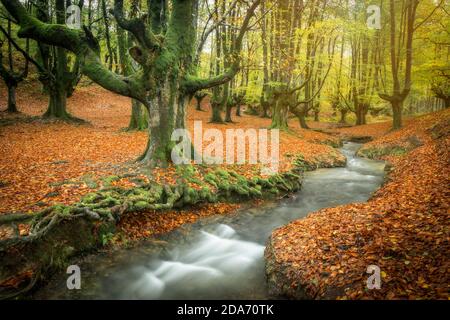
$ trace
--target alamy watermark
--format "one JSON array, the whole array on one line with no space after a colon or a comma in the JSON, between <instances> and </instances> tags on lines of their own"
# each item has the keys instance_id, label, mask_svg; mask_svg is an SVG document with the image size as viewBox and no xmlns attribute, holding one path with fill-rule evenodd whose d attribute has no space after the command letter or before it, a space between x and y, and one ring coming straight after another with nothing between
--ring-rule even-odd
<instances>
[{"instance_id":1,"label":"alamy watermark","mask_svg":"<svg viewBox=\"0 0 450 320\"><path fill-rule=\"evenodd\" d=\"M369 29L381 29L381 8L377 5L369 5L366 10L367 16L366 24ZM74 29L81 29L81 8L77 5L73 4L68 6L66 10L67 15L66 24L69 28Z\"/></svg>"},{"instance_id":2,"label":"alamy watermark","mask_svg":"<svg viewBox=\"0 0 450 320\"><path fill-rule=\"evenodd\" d=\"M367 11L368 16L366 21L368 29L377 29L377 30L381 29L381 10L379 6L377 5L370 5L367 7Z\"/></svg>"},{"instance_id":3,"label":"alamy watermark","mask_svg":"<svg viewBox=\"0 0 450 320\"><path fill-rule=\"evenodd\" d=\"M70 290L74 290L74 289L78 290L81 289L81 271L79 266L77 265L69 265L65 273L70 274L66 281L67 288Z\"/></svg>"},{"instance_id":4,"label":"alamy watermark","mask_svg":"<svg viewBox=\"0 0 450 320\"><path fill-rule=\"evenodd\" d=\"M261 174L268 175L278 173L279 161L279 129L229 129L225 130L225 138L221 130L217 129L209 129L203 130L202 121L195 121L194 124L193 136L188 129L177 129L173 131L171 138L176 144L171 153L172 162L177 165L184 164L190 164L193 159L195 164L259 164L267 165L262 170ZM204 149L203 146L204 142L209 142Z\"/></svg>"},{"instance_id":5,"label":"alamy watermark","mask_svg":"<svg viewBox=\"0 0 450 320\"><path fill-rule=\"evenodd\" d=\"M66 20L66 24L69 28L74 29L80 29L81 27L81 10L79 6L74 4L67 7L66 12L67 16Z\"/></svg>"},{"instance_id":6,"label":"alamy watermark","mask_svg":"<svg viewBox=\"0 0 450 320\"><path fill-rule=\"evenodd\" d=\"M371 274L368 278L367 281L367 287L369 290L376 289L381 289L381 271L379 266L375 265L369 265L367 268L366 273Z\"/></svg>"}]
</instances>

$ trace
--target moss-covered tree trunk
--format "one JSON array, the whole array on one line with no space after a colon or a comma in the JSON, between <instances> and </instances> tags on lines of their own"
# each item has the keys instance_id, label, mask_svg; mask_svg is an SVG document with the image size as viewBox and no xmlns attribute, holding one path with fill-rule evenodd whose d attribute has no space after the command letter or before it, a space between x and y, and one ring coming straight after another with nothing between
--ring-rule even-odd
<instances>
[{"instance_id":1,"label":"moss-covered tree trunk","mask_svg":"<svg viewBox=\"0 0 450 320\"><path fill-rule=\"evenodd\" d=\"M224 85L223 98L222 105L224 106L221 108L225 107L225 122L231 123L232 121L231 115L233 104L231 100L230 102L229 85L228 83Z\"/></svg>"},{"instance_id":2,"label":"moss-covered tree trunk","mask_svg":"<svg viewBox=\"0 0 450 320\"><path fill-rule=\"evenodd\" d=\"M64 72L66 63L65 53L59 51L64 50L59 48L57 50L57 60L58 60L56 69L55 78L54 80L50 80L46 88L49 98L48 106L46 111L43 115L44 118L55 118L63 120L70 120L73 118L67 110L67 99L68 93L66 88L67 80L65 79L66 73Z\"/></svg>"},{"instance_id":3,"label":"moss-covered tree trunk","mask_svg":"<svg viewBox=\"0 0 450 320\"><path fill-rule=\"evenodd\" d=\"M65 90L56 84L52 84L56 86L48 89L49 101L47 109L43 116L45 118L56 118L64 120L68 120L72 118L71 117L66 108L67 104L67 94Z\"/></svg>"},{"instance_id":4,"label":"moss-covered tree trunk","mask_svg":"<svg viewBox=\"0 0 450 320\"><path fill-rule=\"evenodd\" d=\"M362 125L366 124L366 116L369 109L369 105L368 104L364 102L358 101L355 109L356 121L355 125Z\"/></svg>"},{"instance_id":5,"label":"moss-covered tree trunk","mask_svg":"<svg viewBox=\"0 0 450 320\"><path fill-rule=\"evenodd\" d=\"M118 50L119 54L118 59L120 66L120 71L124 76L128 76L133 73L133 68L127 52L127 48L132 47L134 43L133 35L129 32L127 32L123 29L117 25L117 42ZM131 114L129 124L126 131L143 131L148 129L148 113L143 105L137 99L132 99L131 104ZM140 5L139 1L133 0L131 3L130 18L136 18L139 10ZM102 6L104 2L103 0Z\"/></svg>"},{"instance_id":6,"label":"moss-covered tree trunk","mask_svg":"<svg viewBox=\"0 0 450 320\"><path fill-rule=\"evenodd\" d=\"M283 99L276 99L275 105L273 111L271 127L273 129L287 130L288 128L288 119L289 109L287 105L283 103Z\"/></svg>"},{"instance_id":7,"label":"moss-covered tree trunk","mask_svg":"<svg viewBox=\"0 0 450 320\"><path fill-rule=\"evenodd\" d=\"M220 124L224 122L224 121L221 114L222 106L219 95L220 95L220 88L218 87L213 89L213 96L211 100L211 117L210 122L213 123L218 123Z\"/></svg>"},{"instance_id":8,"label":"moss-covered tree trunk","mask_svg":"<svg viewBox=\"0 0 450 320\"><path fill-rule=\"evenodd\" d=\"M103 21L105 29L105 40L108 52L105 60L108 62L108 66L109 70L112 70L114 59L114 55L111 44L111 40L109 28L110 28L107 9L106 2L106 0L101 0L101 5Z\"/></svg>"},{"instance_id":9,"label":"moss-covered tree trunk","mask_svg":"<svg viewBox=\"0 0 450 320\"><path fill-rule=\"evenodd\" d=\"M198 91L200 92L196 92L194 96L196 100L196 110L199 111L204 111L201 106L202 102L208 95L207 93L203 91Z\"/></svg>"},{"instance_id":10,"label":"moss-covered tree trunk","mask_svg":"<svg viewBox=\"0 0 450 320\"><path fill-rule=\"evenodd\" d=\"M127 130L131 131L133 130L142 131L148 129L148 113L144 106L138 101L134 99L132 99L132 112Z\"/></svg>"},{"instance_id":11,"label":"moss-covered tree trunk","mask_svg":"<svg viewBox=\"0 0 450 320\"><path fill-rule=\"evenodd\" d=\"M168 80L172 77L168 75L168 78L160 88L158 88L156 96L148 105L149 121L149 136L147 146L145 152L140 158L141 162L152 167L167 167L172 158L172 151L177 141L170 140L175 129L184 129L186 126L186 116L185 111L191 98L190 95L182 93L179 88L179 83Z\"/></svg>"},{"instance_id":12,"label":"moss-covered tree trunk","mask_svg":"<svg viewBox=\"0 0 450 320\"><path fill-rule=\"evenodd\" d=\"M402 113L403 101L392 101L391 104L392 104L393 116L393 130L400 129L402 125Z\"/></svg>"},{"instance_id":13,"label":"moss-covered tree trunk","mask_svg":"<svg viewBox=\"0 0 450 320\"><path fill-rule=\"evenodd\" d=\"M45 50L40 50L41 59L53 75L51 78L44 81L44 86L49 96L49 100L47 109L43 116L45 118L54 118L64 120L79 120L68 113L67 108L67 98L70 97L76 84L76 74L78 70L74 70L74 74L69 70L67 52L67 50L61 47L56 47L54 51L46 46ZM58 24L65 24L65 0L56 0L56 20ZM51 19L44 13L40 13L42 21L48 21ZM51 59L50 55L54 52L55 58ZM54 65L51 66L51 60L54 60ZM76 69L78 66L77 62L74 68ZM42 43L40 47L44 47Z\"/></svg>"}]
</instances>

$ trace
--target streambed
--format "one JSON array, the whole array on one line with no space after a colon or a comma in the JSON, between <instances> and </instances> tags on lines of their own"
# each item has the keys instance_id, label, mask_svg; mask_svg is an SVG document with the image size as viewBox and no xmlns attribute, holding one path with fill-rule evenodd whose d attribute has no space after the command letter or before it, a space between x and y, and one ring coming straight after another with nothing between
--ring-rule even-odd
<instances>
[{"instance_id":1,"label":"streambed","mask_svg":"<svg viewBox=\"0 0 450 320\"><path fill-rule=\"evenodd\" d=\"M366 201L383 181L385 163L356 157L355 153L361 145L354 143L346 143L341 150L347 158L347 166L343 168L320 169L306 173L302 189L289 198L262 207L242 210L236 215L206 218L196 223L185 226L162 237L160 246L154 242L144 243L134 248L93 255L82 261L79 265L81 269L81 290L68 290L66 284L67 274L61 274L54 276L48 285L38 290L33 297L37 299L265 299L269 298L265 282L263 253L265 243L272 230L291 221L304 217L311 212L348 203Z\"/></svg>"}]
</instances>

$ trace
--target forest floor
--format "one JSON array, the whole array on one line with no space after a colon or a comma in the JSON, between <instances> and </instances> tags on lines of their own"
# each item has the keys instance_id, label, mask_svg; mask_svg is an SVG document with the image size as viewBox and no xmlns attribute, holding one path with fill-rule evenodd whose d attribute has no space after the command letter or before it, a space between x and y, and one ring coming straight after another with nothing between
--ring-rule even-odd
<instances>
[{"instance_id":1,"label":"forest floor","mask_svg":"<svg viewBox=\"0 0 450 320\"><path fill-rule=\"evenodd\" d=\"M375 140L367 144L360 152L364 156L387 159L395 168L389 176L389 183L385 184L369 202L322 210L305 219L276 230L273 235L274 250L281 250L278 259L293 266L293 284L308 283L307 289L314 298L327 297L327 287L347 288L338 298L444 298L448 296L448 264L445 255L448 251L448 192L449 178L448 131L449 111L405 120L403 130L390 132L391 122L375 123L357 127L341 128L325 123L308 122L311 127L329 133L300 129L296 119L289 120L290 132L280 132L280 172L289 171L294 156L301 155L311 167L332 166L341 155L331 145L338 146L342 138L371 136ZM0 214L12 212L35 212L56 204L71 204L79 201L82 196L106 186L134 187L142 182L155 181L162 184L175 184L180 172L174 167L144 172L134 161L145 149L147 132L126 132L131 110L131 101L96 86L80 87L68 101L68 110L73 115L89 122L85 124L72 124L29 117L43 115L47 105L47 98L39 92L39 86L28 84L18 89L18 106L22 114L12 117L0 112ZM125 214L119 225L120 239L137 240L172 230L185 223L193 222L202 217L234 213L240 204L214 203L161 212L149 211ZM196 111L193 103L188 110L188 129L192 129L195 120L202 121L203 129L268 128L272 120L243 114L231 124L209 124L209 108L205 100L202 108L206 111ZM383 276L382 290L368 292L360 285L368 264L380 265ZM261 166L245 164L226 166L247 178L260 174ZM434 130L429 130L438 120L445 124ZM5 90L0 90L0 101L6 101ZM296 250L286 252L282 249L290 247ZM309 272L298 273L299 267ZM360 244L343 250L356 242Z\"/></svg>"},{"instance_id":2,"label":"forest floor","mask_svg":"<svg viewBox=\"0 0 450 320\"><path fill-rule=\"evenodd\" d=\"M96 86L79 87L68 101L68 110L73 115L89 122L85 124L75 124L30 117L42 115L46 111L47 103L46 96L40 93L38 85L28 84L19 88L17 95L18 107L22 114L10 116L4 112L0 112L0 144L2 151L0 162L0 214L15 212L35 212L56 204L68 205L79 201L81 197L105 186L133 187L143 182L154 181L163 184L174 184L181 173L173 166L163 169L156 169L150 172L144 171L134 162L146 147L147 132L126 131L131 111L131 100L115 94ZM306 162L312 166L333 166L336 158L344 158L329 145L339 145L339 139L330 135L310 130L300 129L297 121L293 118L290 122L291 129L289 133L280 132L280 172L286 172L291 168L293 157L301 154ZM192 222L204 216L234 212L240 205L236 204L219 203L202 205L193 209L165 211L163 215L155 211L150 211L130 214L122 220L120 225L129 239L137 239L169 231L187 222ZM188 129L192 131L194 121L202 121L203 130L211 128L220 129L223 133L227 129L269 128L271 120L244 114L240 117L233 116L235 122L230 124L209 124L210 115L209 106L206 100L201 107L206 111L196 111L193 102L188 111ZM261 165L222 165L246 177L259 176ZM0 101L6 101L5 90L0 90ZM21 233L26 234L25 228Z\"/></svg>"},{"instance_id":3,"label":"forest floor","mask_svg":"<svg viewBox=\"0 0 450 320\"><path fill-rule=\"evenodd\" d=\"M389 161L392 166L386 182L368 202L351 204L321 210L276 230L272 234L266 256L286 278L277 285L286 286L282 291L291 296L300 288L309 298L326 299L448 299L449 270L450 266L449 222L450 148L450 109L408 120L401 130L385 133L390 124L384 123L341 129L340 133L346 135L372 135L375 139L359 151L360 155ZM366 281L369 276L366 272L368 265L377 265L381 271L381 290L370 290L366 289Z\"/></svg>"}]
</instances>

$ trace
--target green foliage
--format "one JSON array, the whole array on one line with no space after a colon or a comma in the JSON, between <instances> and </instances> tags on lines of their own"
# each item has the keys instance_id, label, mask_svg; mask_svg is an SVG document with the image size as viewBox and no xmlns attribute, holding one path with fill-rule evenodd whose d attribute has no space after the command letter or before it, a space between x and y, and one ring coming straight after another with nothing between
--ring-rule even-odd
<instances>
[{"instance_id":1,"label":"green foliage","mask_svg":"<svg viewBox=\"0 0 450 320\"><path fill-rule=\"evenodd\" d=\"M113 237L114 239L114 234L112 233L105 233L107 234L102 234L101 237L101 242L102 246L107 246L111 241L112 243Z\"/></svg>"}]
</instances>

